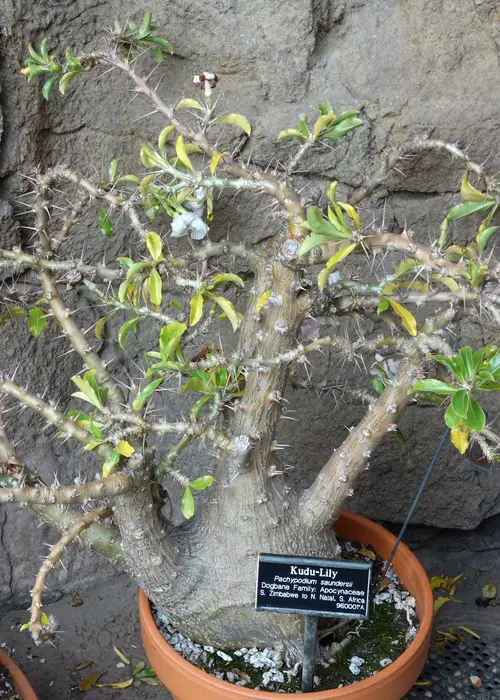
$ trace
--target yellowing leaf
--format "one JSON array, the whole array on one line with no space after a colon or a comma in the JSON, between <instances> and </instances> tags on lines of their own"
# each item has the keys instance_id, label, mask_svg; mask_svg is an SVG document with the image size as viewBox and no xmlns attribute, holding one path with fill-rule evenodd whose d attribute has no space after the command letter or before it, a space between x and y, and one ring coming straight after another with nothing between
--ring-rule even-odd
<instances>
[{"instance_id":1,"label":"yellowing leaf","mask_svg":"<svg viewBox=\"0 0 500 700\"><path fill-rule=\"evenodd\" d=\"M328 279L331 273L329 269L326 267L319 272L318 277L318 286L321 291L323 291L323 290L326 285L328 281Z\"/></svg>"},{"instance_id":2,"label":"yellowing leaf","mask_svg":"<svg viewBox=\"0 0 500 700\"><path fill-rule=\"evenodd\" d=\"M133 446L129 443L126 441L119 441L117 445L117 449L120 455L121 455L128 458L134 454L135 450Z\"/></svg>"},{"instance_id":3,"label":"yellowing leaf","mask_svg":"<svg viewBox=\"0 0 500 700\"><path fill-rule=\"evenodd\" d=\"M360 226L359 216L357 211L351 204L342 202L338 202L339 206L342 207L355 223L356 227Z\"/></svg>"},{"instance_id":4,"label":"yellowing leaf","mask_svg":"<svg viewBox=\"0 0 500 700\"><path fill-rule=\"evenodd\" d=\"M189 169L194 170L193 166L187 154L183 136L179 135L177 139L175 149L176 147L176 152L177 156L183 165Z\"/></svg>"},{"instance_id":5,"label":"yellowing leaf","mask_svg":"<svg viewBox=\"0 0 500 700\"><path fill-rule=\"evenodd\" d=\"M149 231L146 236L146 244L151 256L154 261L157 261L161 258L162 254L163 245L160 237L155 231Z\"/></svg>"},{"instance_id":6,"label":"yellowing leaf","mask_svg":"<svg viewBox=\"0 0 500 700\"><path fill-rule=\"evenodd\" d=\"M163 151L169 136L174 130L176 128L172 125L168 125L161 131L158 138L158 142L159 150Z\"/></svg>"},{"instance_id":7,"label":"yellowing leaf","mask_svg":"<svg viewBox=\"0 0 500 700\"><path fill-rule=\"evenodd\" d=\"M450 277L442 277L437 275L433 275L433 278L445 285L449 290L456 294L460 289L460 287L454 278Z\"/></svg>"},{"instance_id":8,"label":"yellowing leaf","mask_svg":"<svg viewBox=\"0 0 500 700\"><path fill-rule=\"evenodd\" d=\"M177 104L176 109L180 109L187 108L196 109L201 111L205 111L205 109L201 103L194 99L190 98L187 98L182 100Z\"/></svg>"},{"instance_id":9,"label":"yellowing leaf","mask_svg":"<svg viewBox=\"0 0 500 700\"><path fill-rule=\"evenodd\" d=\"M332 111L332 113L325 115L320 116L316 122L314 126L312 135L313 141L317 141L318 137L322 130L326 128L329 124L336 116Z\"/></svg>"},{"instance_id":10,"label":"yellowing leaf","mask_svg":"<svg viewBox=\"0 0 500 700\"><path fill-rule=\"evenodd\" d=\"M224 123L233 124L237 126L245 132L249 137L251 134L251 126L248 120L243 115L231 113L217 120L218 123Z\"/></svg>"},{"instance_id":11,"label":"yellowing leaf","mask_svg":"<svg viewBox=\"0 0 500 700\"><path fill-rule=\"evenodd\" d=\"M468 634L472 636L477 639L478 639L482 638L476 632L469 628L465 626L461 626L461 624L458 628L464 631Z\"/></svg>"},{"instance_id":12,"label":"yellowing leaf","mask_svg":"<svg viewBox=\"0 0 500 700\"><path fill-rule=\"evenodd\" d=\"M412 336L417 336L417 329L416 320L412 313L399 303L391 298L387 298L389 303L393 309L400 317L404 326Z\"/></svg>"},{"instance_id":13,"label":"yellowing leaf","mask_svg":"<svg viewBox=\"0 0 500 700\"><path fill-rule=\"evenodd\" d=\"M434 614L436 615L443 605L451 601L452 600L450 597L440 596L434 600Z\"/></svg>"},{"instance_id":14,"label":"yellowing leaf","mask_svg":"<svg viewBox=\"0 0 500 700\"><path fill-rule=\"evenodd\" d=\"M497 591L497 587L495 582L494 581L490 581L489 583L485 585L482 589L482 593L484 597L488 599L492 599L496 597Z\"/></svg>"},{"instance_id":15,"label":"yellowing leaf","mask_svg":"<svg viewBox=\"0 0 500 700\"><path fill-rule=\"evenodd\" d=\"M214 175L217 167L220 161L226 154L225 152L219 152L212 157L210 163L210 172L213 177Z\"/></svg>"},{"instance_id":16,"label":"yellowing leaf","mask_svg":"<svg viewBox=\"0 0 500 700\"><path fill-rule=\"evenodd\" d=\"M330 272L340 261L341 261L349 255L355 249L357 245L356 243L353 243L339 250L327 261L326 266Z\"/></svg>"},{"instance_id":17,"label":"yellowing leaf","mask_svg":"<svg viewBox=\"0 0 500 700\"><path fill-rule=\"evenodd\" d=\"M190 301L190 314L189 325L193 326L198 323L202 316L203 310L204 301L202 293L198 291L193 297Z\"/></svg>"},{"instance_id":18,"label":"yellowing leaf","mask_svg":"<svg viewBox=\"0 0 500 700\"><path fill-rule=\"evenodd\" d=\"M127 665L131 665L131 661L126 657L120 649L115 646L113 646L113 648L116 654L123 663Z\"/></svg>"},{"instance_id":19,"label":"yellowing leaf","mask_svg":"<svg viewBox=\"0 0 500 700\"><path fill-rule=\"evenodd\" d=\"M453 444L458 450L462 456L466 451L469 444L469 430L463 426L458 426L458 427L451 429L451 440Z\"/></svg>"},{"instance_id":20,"label":"yellowing leaf","mask_svg":"<svg viewBox=\"0 0 500 700\"><path fill-rule=\"evenodd\" d=\"M373 551L363 547L358 550L360 554L373 560L376 560L376 555L374 551Z\"/></svg>"},{"instance_id":21,"label":"yellowing leaf","mask_svg":"<svg viewBox=\"0 0 500 700\"><path fill-rule=\"evenodd\" d=\"M445 583L446 579L445 577L441 576L435 576L430 579L430 583L432 591L433 590L435 590L439 588L443 588L443 584Z\"/></svg>"},{"instance_id":22,"label":"yellowing leaf","mask_svg":"<svg viewBox=\"0 0 500 700\"><path fill-rule=\"evenodd\" d=\"M269 289L268 289L261 294L257 300L256 305L256 309L257 313L260 313L266 306L268 301L271 294L271 290Z\"/></svg>"},{"instance_id":23,"label":"yellowing leaf","mask_svg":"<svg viewBox=\"0 0 500 700\"><path fill-rule=\"evenodd\" d=\"M278 141L288 137L295 137L301 140L305 140L308 138L297 129L293 128L288 128L283 130L278 134L277 139Z\"/></svg>"},{"instance_id":24,"label":"yellowing leaf","mask_svg":"<svg viewBox=\"0 0 500 700\"><path fill-rule=\"evenodd\" d=\"M234 332L238 327L238 317L235 309L233 305L229 300L224 297L214 295L210 295L213 300L217 303L229 320L231 324Z\"/></svg>"},{"instance_id":25,"label":"yellowing leaf","mask_svg":"<svg viewBox=\"0 0 500 700\"><path fill-rule=\"evenodd\" d=\"M461 190L460 190L463 201L472 202L481 202L490 201L494 199L492 195L489 195L481 192L472 185L471 184L468 179L468 173L466 172L463 177L461 183Z\"/></svg>"},{"instance_id":26,"label":"yellowing leaf","mask_svg":"<svg viewBox=\"0 0 500 700\"><path fill-rule=\"evenodd\" d=\"M131 686L134 682L134 678L132 677L125 681L119 682L110 683L96 684L96 687L102 688L123 689Z\"/></svg>"}]
</instances>

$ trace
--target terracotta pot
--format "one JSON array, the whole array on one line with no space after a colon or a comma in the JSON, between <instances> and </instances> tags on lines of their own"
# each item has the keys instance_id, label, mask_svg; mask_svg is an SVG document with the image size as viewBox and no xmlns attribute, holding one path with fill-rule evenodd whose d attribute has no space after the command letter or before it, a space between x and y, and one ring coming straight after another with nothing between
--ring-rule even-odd
<instances>
[{"instance_id":1,"label":"terracotta pot","mask_svg":"<svg viewBox=\"0 0 500 700\"><path fill-rule=\"evenodd\" d=\"M403 584L415 598L420 627L412 643L399 658L373 676L346 687L304 694L300 693L290 696L294 698L305 698L313 700L335 700L339 699L366 700L401 700L417 679L427 659L433 620L433 597L427 575L417 559L404 544L400 544L393 562L394 567ZM282 694L244 688L219 680L186 661L167 643L160 633L153 618L148 599L144 592L139 592L139 607L143 644L149 661L160 679L172 693L174 700L236 700L240 699L261 700L282 697ZM359 515L343 511L335 526L336 533L342 537L370 545L385 559L389 556L395 537L382 527Z\"/></svg>"},{"instance_id":2,"label":"terracotta pot","mask_svg":"<svg viewBox=\"0 0 500 700\"><path fill-rule=\"evenodd\" d=\"M27 678L13 660L13 659L0 649L0 666L7 670L14 684L15 690L20 696L22 700L38 700L37 696L34 691Z\"/></svg>"}]
</instances>

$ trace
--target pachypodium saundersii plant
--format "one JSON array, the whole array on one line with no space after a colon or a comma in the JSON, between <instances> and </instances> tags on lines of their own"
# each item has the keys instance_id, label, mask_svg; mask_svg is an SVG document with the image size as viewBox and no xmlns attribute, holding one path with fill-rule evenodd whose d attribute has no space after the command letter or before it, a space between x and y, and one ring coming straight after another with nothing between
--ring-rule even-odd
<instances>
[{"instance_id":1,"label":"pachypodium saundersii plant","mask_svg":"<svg viewBox=\"0 0 500 700\"><path fill-rule=\"evenodd\" d=\"M264 172L241 156L226 134L252 135L249 120L213 99L219 78L206 70L195 76L193 94L175 102L166 101L145 76L151 55L166 68L173 45L158 33L148 13L140 24L118 22L104 49L89 55L49 54L47 40L29 55L22 73L30 80L41 78L44 99L60 99L55 90L80 89L78 79L83 72L115 69L165 122L156 139L141 146L139 171L125 173L117 157L99 184L62 163L32 177L35 237L26 249L0 250L0 268L15 281L21 275L38 277L42 289L29 305L3 300L2 318L12 331L25 316L32 335L39 336L47 324L56 324L65 341L82 359L82 372L72 377L74 399L69 406L54 408L51 385L43 398L26 390L21 379L3 373L0 388L5 410L15 403L34 410L62 435L93 455L101 475L78 484L48 484L22 464L3 425L0 435L0 502L25 504L65 532L44 562L33 590L30 629L37 642L53 635L53 623L42 611L42 594L46 576L68 544L78 537L123 566L183 633L199 641L224 647L284 644L289 655L299 655L302 621L294 615L260 614L253 609L256 560L259 551L329 557L339 554L332 525L381 439L394 431L407 404L423 400L440 404L454 444L462 454L474 441L491 462L497 459L500 442L480 405L483 394L500 388L500 354L495 346L453 349L450 329L461 316L480 312L491 324L500 321L499 277L488 252L497 227L492 222L500 200L499 183L455 145L423 136L385 153L376 172L354 191L327 181L322 200L306 205L297 191L295 172L302 158L346 138L353 139L363 122L357 109L336 113L328 101L318 106L318 114L276 135L298 146L289 163ZM344 394L366 405L366 414L319 469L310 487L300 490L289 484L276 435L289 387L307 373L316 354L332 352L347 363L371 366L364 391L356 384ZM429 246L408 230L397 232L375 227L360 207L404 156L428 151L453 157L463 172L460 195ZM212 220L220 193L252 192L257 207L275 203L272 239L255 246L245 244L246 231L236 240L211 241ZM96 264L73 255L71 233L85 217L92 219L96 236L123 238L124 254L110 264ZM96 348L106 334L119 358L146 329L157 338L144 355L142 370L124 354L120 363L105 362ZM84 331L74 299L74 289L83 284L103 310L95 328ZM175 527L159 513L164 491L175 480L182 485L182 525ZM186 476L186 455L195 443L210 445L213 462L209 472ZM159 408L168 390L181 394L189 409L179 420L168 421ZM303 321L322 317L319 337L303 342ZM54 203L61 188L76 201L71 211L62 217ZM466 244L453 243L454 221L471 222ZM367 266L363 281L348 272L353 259ZM130 255L125 238L128 224L136 237ZM209 495L197 505L199 490Z\"/></svg>"}]
</instances>

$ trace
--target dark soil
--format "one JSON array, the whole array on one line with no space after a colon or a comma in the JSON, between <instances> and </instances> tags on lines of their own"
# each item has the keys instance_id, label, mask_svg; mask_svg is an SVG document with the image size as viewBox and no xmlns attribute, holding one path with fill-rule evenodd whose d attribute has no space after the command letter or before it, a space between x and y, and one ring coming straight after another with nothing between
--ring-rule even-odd
<instances>
[{"instance_id":1,"label":"dark soil","mask_svg":"<svg viewBox=\"0 0 500 700\"><path fill-rule=\"evenodd\" d=\"M20 696L15 692L12 681L8 673L4 668L0 668L0 700L20 700Z\"/></svg>"}]
</instances>

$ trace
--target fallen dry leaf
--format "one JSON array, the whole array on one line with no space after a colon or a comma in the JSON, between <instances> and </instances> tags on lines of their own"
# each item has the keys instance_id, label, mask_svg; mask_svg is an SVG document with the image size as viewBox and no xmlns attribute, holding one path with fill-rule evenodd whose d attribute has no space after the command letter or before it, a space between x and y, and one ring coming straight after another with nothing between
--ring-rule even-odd
<instances>
[{"instance_id":1,"label":"fallen dry leaf","mask_svg":"<svg viewBox=\"0 0 500 700\"><path fill-rule=\"evenodd\" d=\"M72 591L71 594L71 606L74 607L79 606L83 604L83 602L77 591Z\"/></svg>"},{"instance_id":2,"label":"fallen dry leaf","mask_svg":"<svg viewBox=\"0 0 500 700\"><path fill-rule=\"evenodd\" d=\"M71 669L72 672L76 672L84 669L92 665L94 662L90 660L84 660L77 664L73 667Z\"/></svg>"},{"instance_id":3,"label":"fallen dry leaf","mask_svg":"<svg viewBox=\"0 0 500 700\"><path fill-rule=\"evenodd\" d=\"M470 677L470 681L473 686L477 688L481 687L482 685L482 681L478 676L472 675Z\"/></svg>"},{"instance_id":4,"label":"fallen dry leaf","mask_svg":"<svg viewBox=\"0 0 500 700\"><path fill-rule=\"evenodd\" d=\"M134 682L134 678L132 677L122 682L106 683L100 684L96 684L96 687L102 688L123 689L131 686Z\"/></svg>"},{"instance_id":5,"label":"fallen dry leaf","mask_svg":"<svg viewBox=\"0 0 500 700\"><path fill-rule=\"evenodd\" d=\"M496 597L497 591L497 587L495 582L493 581L489 581L489 583L484 586L483 585L482 591L483 597L488 599L492 599Z\"/></svg>"},{"instance_id":6,"label":"fallen dry leaf","mask_svg":"<svg viewBox=\"0 0 500 700\"><path fill-rule=\"evenodd\" d=\"M116 654L124 664L129 665L131 665L131 661L123 654L123 652L115 646L113 646L113 648Z\"/></svg>"},{"instance_id":7,"label":"fallen dry leaf","mask_svg":"<svg viewBox=\"0 0 500 700\"><path fill-rule=\"evenodd\" d=\"M376 553L373 551L363 547L362 547L358 550L360 554L373 560L376 560Z\"/></svg>"},{"instance_id":8,"label":"fallen dry leaf","mask_svg":"<svg viewBox=\"0 0 500 700\"><path fill-rule=\"evenodd\" d=\"M472 636L477 639L478 639L482 638L476 632L469 628L465 626L459 626L459 630L460 629L464 631L468 634Z\"/></svg>"},{"instance_id":9,"label":"fallen dry leaf","mask_svg":"<svg viewBox=\"0 0 500 700\"><path fill-rule=\"evenodd\" d=\"M88 691L95 687L100 678L102 677L103 673L97 673L99 674L94 674L80 680L79 683L79 691Z\"/></svg>"},{"instance_id":10,"label":"fallen dry leaf","mask_svg":"<svg viewBox=\"0 0 500 700\"><path fill-rule=\"evenodd\" d=\"M439 611L443 605L451 601L451 598L446 596L440 596L434 600L434 614L436 615Z\"/></svg>"}]
</instances>

